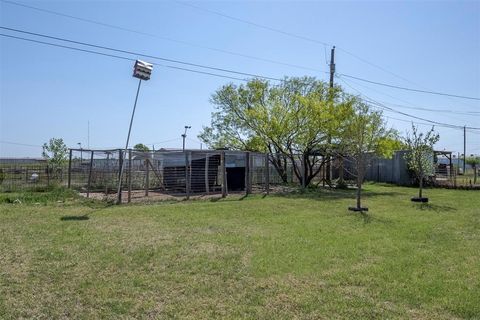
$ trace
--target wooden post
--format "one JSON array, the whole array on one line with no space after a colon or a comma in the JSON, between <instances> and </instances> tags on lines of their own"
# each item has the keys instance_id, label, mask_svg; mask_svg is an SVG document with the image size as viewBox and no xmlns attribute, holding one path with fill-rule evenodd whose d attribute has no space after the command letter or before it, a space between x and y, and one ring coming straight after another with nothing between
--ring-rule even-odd
<instances>
[{"instance_id":1,"label":"wooden post","mask_svg":"<svg viewBox=\"0 0 480 320\"><path fill-rule=\"evenodd\" d=\"M184 152L185 154L185 187L186 199L188 200L190 195L190 191L189 166L189 154L188 152Z\"/></svg>"},{"instance_id":2,"label":"wooden post","mask_svg":"<svg viewBox=\"0 0 480 320\"><path fill-rule=\"evenodd\" d=\"M133 150L129 149L129 153L128 160L129 160L128 165L128 203L132 202L131 201L132 182L132 151Z\"/></svg>"},{"instance_id":3,"label":"wooden post","mask_svg":"<svg viewBox=\"0 0 480 320\"><path fill-rule=\"evenodd\" d=\"M206 194L209 194L209 158L208 153L206 153L205 162L205 188Z\"/></svg>"},{"instance_id":4,"label":"wooden post","mask_svg":"<svg viewBox=\"0 0 480 320\"><path fill-rule=\"evenodd\" d=\"M150 169L149 164L149 160L147 159L145 163L146 163L146 172L145 189L145 196L148 197L149 193L149 175Z\"/></svg>"},{"instance_id":5,"label":"wooden post","mask_svg":"<svg viewBox=\"0 0 480 320\"><path fill-rule=\"evenodd\" d=\"M69 155L68 172L68 178L67 187L70 188L71 188L71 174L72 158L72 149L69 150Z\"/></svg>"},{"instance_id":6,"label":"wooden post","mask_svg":"<svg viewBox=\"0 0 480 320\"><path fill-rule=\"evenodd\" d=\"M87 198L89 198L89 197L91 182L92 173L93 165L94 152L92 150L91 153L89 168L89 173L87 187Z\"/></svg>"},{"instance_id":7,"label":"wooden post","mask_svg":"<svg viewBox=\"0 0 480 320\"><path fill-rule=\"evenodd\" d=\"M108 179L110 176L109 168L110 168L109 158L110 156L110 151L107 151L107 155L106 168L106 170L104 166L104 174L105 190L105 197L108 197ZM107 177L106 179L105 177L106 175Z\"/></svg>"},{"instance_id":8,"label":"wooden post","mask_svg":"<svg viewBox=\"0 0 480 320\"><path fill-rule=\"evenodd\" d=\"M250 152L245 152L245 194L247 195L251 193L250 186Z\"/></svg>"},{"instance_id":9,"label":"wooden post","mask_svg":"<svg viewBox=\"0 0 480 320\"><path fill-rule=\"evenodd\" d=\"M189 171L188 179L189 193L192 191L192 162L193 156L192 158L192 153L190 150L189 155L189 161L188 165L189 169L188 171Z\"/></svg>"},{"instance_id":10,"label":"wooden post","mask_svg":"<svg viewBox=\"0 0 480 320\"><path fill-rule=\"evenodd\" d=\"M47 182L47 186L48 188L50 184L50 180L49 167L47 163L46 170Z\"/></svg>"},{"instance_id":11,"label":"wooden post","mask_svg":"<svg viewBox=\"0 0 480 320\"><path fill-rule=\"evenodd\" d=\"M121 180L120 182L121 176L121 170L123 163L123 152L120 148L119 151L119 163L118 174L119 184L121 187ZM117 204L121 204L122 200L122 190L120 186L120 189L117 195Z\"/></svg>"},{"instance_id":12,"label":"wooden post","mask_svg":"<svg viewBox=\"0 0 480 320\"><path fill-rule=\"evenodd\" d=\"M227 195L227 181L226 170L226 166L225 161L226 163L225 156L225 151L222 151L221 154L221 163L222 181L222 185L221 183L222 189L222 196L224 199Z\"/></svg>"},{"instance_id":13,"label":"wooden post","mask_svg":"<svg viewBox=\"0 0 480 320\"><path fill-rule=\"evenodd\" d=\"M267 152L265 155L265 189L267 196L269 193L270 172L269 169L269 155Z\"/></svg>"}]
</instances>

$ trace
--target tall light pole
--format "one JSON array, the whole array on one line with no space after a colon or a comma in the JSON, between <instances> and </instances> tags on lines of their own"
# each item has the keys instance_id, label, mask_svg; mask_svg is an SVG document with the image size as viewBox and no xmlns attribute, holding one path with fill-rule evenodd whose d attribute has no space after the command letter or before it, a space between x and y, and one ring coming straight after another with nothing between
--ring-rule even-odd
<instances>
[{"instance_id":1,"label":"tall light pole","mask_svg":"<svg viewBox=\"0 0 480 320\"><path fill-rule=\"evenodd\" d=\"M187 136L186 132L187 134L187 130L191 128L191 126L185 126L184 129L185 129L184 134L181 135L183 139L183 145L182 150L185 151L185 141Z\"/></svg>"},{"instance_id":2,"label":"tall light pole","mask_svg":"<svg viewBox=\"0 0 480 320\"><path fill-rule=\"evenodd\" d=\"M125 159L128 147L130 136L132 126L136 107L140 88L143 79L146 81L150 79L151 73L154 65L140 60L136 60L134 67L133 77L138 78L139 80L134 104L131 117L126 143L122 158ZM117 204L121 204L121 188L123 176L124 166L125 161L121 161L119 179L117 193Z\"/></svg>"}]
</instances>

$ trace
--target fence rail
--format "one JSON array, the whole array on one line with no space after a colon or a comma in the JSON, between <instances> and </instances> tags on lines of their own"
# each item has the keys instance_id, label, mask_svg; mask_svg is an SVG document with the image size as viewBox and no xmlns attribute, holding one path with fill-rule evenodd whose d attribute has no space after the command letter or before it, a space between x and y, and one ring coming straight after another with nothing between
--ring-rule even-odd
<instances>
[{"instance_id":1,"label":"fence rail","mask_svg":"<svg viewBox=\"0 0 480 320\"><path fill-rule=\"evenodd\" d=\"M119 181L120 164L124 163L124 173L121 184L123 202L129 202L138 198L163 195L188 197L203 195L218 195L225 196L229 193L268 193L279 185L301 186L305 184L302 170L301 155L291 158L284 155L224 150L163 150L147 152L128 150L126 154L120 149L102 150L70 149L68 162L62 166L53 167L38 159L11 159L7 162L0 162L0 191L38 190L54 185L59 185L77 190L89 197L115 198ZM366 170L366 180L407 185L412 183L404 158L404 152L398 152L390 159L372 158ZM459 175L456 166L438 165L434 182L441 186L471 186L475 184L473 170L469 170L463 175ZM331 159L331 178L337 180L341 175L345 181L354 182L352 160L347 157ZM325 184L326 168L324 158L318 155L311 170L318 173L310 182L314 185Z\"/></svg>"}]
</instances>

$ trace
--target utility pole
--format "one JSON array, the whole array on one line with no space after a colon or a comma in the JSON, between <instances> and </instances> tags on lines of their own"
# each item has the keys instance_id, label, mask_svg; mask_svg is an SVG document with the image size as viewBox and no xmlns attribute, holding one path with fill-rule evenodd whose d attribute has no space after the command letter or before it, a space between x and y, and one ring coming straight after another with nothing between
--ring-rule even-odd
<instances>
[{"instance_id":1,"label":"utility pole","mask_svg":"<svg viewBox=\"0 0 480 320\"><path fill-rule=\"evenodd\" d=\"M463 160L463 172L464 176L466 174L465 169L466 171L466 162L465 164L466 160L466 126L464 126L464 150L463 155L464 153Z\"/></svg>"},{"instance_id":2,"label":"utility pole","mask_svg":"<svg viewBox=\"0 0 480 320\"><path fill-rule=\"evenodd\" d=\"M330 83L330 88L333 88L334 84L335 65L334 57L335 53L335 46L333 46L332 50L331 48L330 66L330 80L329 85Z\"/></svg>"},{"instance_id":3,"label":"utility pole","mask_svg":"<svg viewBox=\"0 0 480 320\"><path fill-rule=\"evenodd\" d=\"M333 103L333 90L334 84L335 64L335 60L334 62L335 54L335 46L331 49L330 66L330 78L329 85L330 89L329 100L330 98L332 105ZM329 151L328 153L328 158L329 158L326 165L326 169L325 180L330 183L331 177L331 156ZM331 137L329 135L328 140L328 148L330 148L331 141Z\"/></svg>"}]
</instances>

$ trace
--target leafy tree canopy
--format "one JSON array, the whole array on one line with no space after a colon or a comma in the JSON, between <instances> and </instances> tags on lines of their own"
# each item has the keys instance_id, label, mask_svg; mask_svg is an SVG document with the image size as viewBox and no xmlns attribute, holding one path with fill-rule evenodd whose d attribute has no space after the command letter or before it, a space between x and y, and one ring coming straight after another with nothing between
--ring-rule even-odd
<instances>
[{"instance_id":1,"label":"leafy tree canopy","mask_svg":"<svg viewBox=\"0 0 480 320\"><path fill-rule=\"evenodd\" d=\"M212 116L211 126L204 128L199 138L211 148L226 148L254 151L269 152L285 156L276 158L273 163L282 177L286 179L286 173L283 169L287 159L293 164L294 172L299 179L304 175L307 185L320 170L318 165L325 159L314 155L324 154L330 151L334 141L340 137L342 125L347 117L352 113L353 97L342 93L340 88L330 89L326 83L309 77L287 78L279 84L273 85L267 81L256 79L240 86L229 84L222 87L213 94L211 100L216 109Z\"/></svg>"},{"instance_id":2,"label":"leafy tree canopy","mask_svg":"<svg viewBox=\"0 0 480 320\"><path fill-rule=\"evenodd\" d=\"M338 144L342 149L342 153L346 153L353 161L353 170L352 175L356 176L357 180L356 209L361 210L361 192L366 170L372 156L377 155L387 155L393 153L393 147L396 147L397 132L386 128L381 111L373 111L369 106L357 98L353 106L353 113L347 118L341 139Z\"/></svg>"},{"instance_id":3,"label":"leafy tree canopy","mask_svg":"<svg viewBox=\"0 0 480 320\"><path fill-rule=\"evenodd\" d=\"M134 145L133 149L136 151L145 152L149 152L150 150L147 146L141 143L137 143L139 144Z\"/></svg>"},{"instance_id":4,"label":"leafy tree canopy","mask_svg":"<svg viewBox=\"0 0 480 320\"><path fill-rule=\"evenodd\" d=\"M422 197L423 182L426 176L434 174L433 147L435 143L439 141L439 135L434 131L434 127L429 131L425 133L419 132L418 127L412 124L412 133L407 135L405 139L405 144L408 151L405 156L409 168L414 173L419 182L419 197Z\"/></svg>"},{"instance_id":5,"label":"leafy tree canopy","mask_svg":"<svg viewBox=\"0 0 480 320\"><path fill-rule=\"evenodd\" d=\"M64 164L67 160L68 149L64 142L62 138L51 138L48 143L44 143L43 147L42 156L47 160L49 164L55 167L59 167Z\"/></svg>"}]
</instances>

